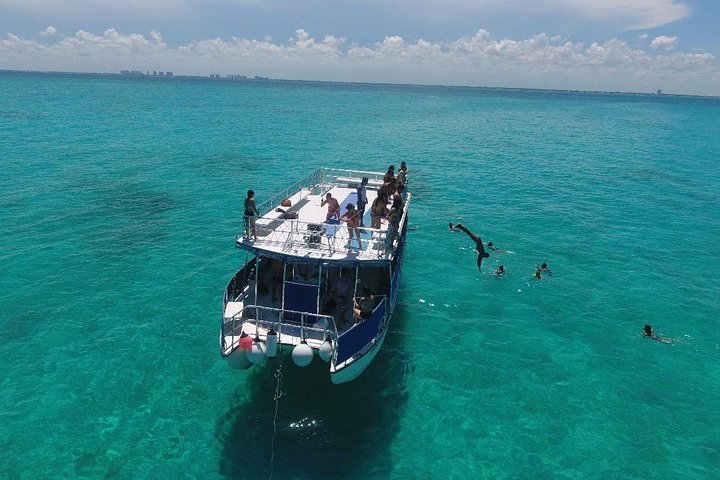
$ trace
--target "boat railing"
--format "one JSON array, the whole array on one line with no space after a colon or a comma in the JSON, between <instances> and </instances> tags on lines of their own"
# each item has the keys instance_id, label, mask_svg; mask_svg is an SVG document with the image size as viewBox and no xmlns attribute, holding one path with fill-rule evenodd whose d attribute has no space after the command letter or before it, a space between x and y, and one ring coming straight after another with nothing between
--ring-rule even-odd
<instances>
[{"instance_id":1,"label":"boat railing","mask_svg":"<svg viewBox=\"0 0 720 480\"><path fill-rule=\"evenodd\" d=\"M327 222L310 222L293 219L277 219L266 223L256 223L256 230L259 238L253 243L258 246L267 246L272 245L282 247L284 251L302 250L334 253L339 250L347 250L348 247L357 249L357 237L354 233L352 239L348 229L344 222L331 223ZM370 242L369 248L362 248L357 252L382 257L387 253L388 241L388 231L367 227L356 227L360 231L363 244ZM237 242L244 241L244 237L238 236Z\"/></svg>"},{"instance_id":2,"label":"boat railing","mask_svg":"<svg viewBox=\"0 0 720 480\"><path fill-rule=\"evenodd\" d=\"M289 198L296 193L304 188L310 189L322 183L322 169L319 169L312 172L308 175L292 183L282 190L267 198L257 206L260 216L263 216L274 211L283 200Z\"/></svg>"},{"instance_id":3,"label":"boat railing","mask_svg":"<svg viewBox=\"0 0 720 480\"><path fill-rule=\"evenodd\" d=\"M323 185L327 185L338 186L352 184L359 184L364 177L368 178L368 184L372 186L378 186L383 184L384 173L367 171L332 168L324 168L320 170L320 180Z\"/></svg>"},{"instance_id":4,"label":"boat railing","mask_svg":"<svg viewBox=\"0 0 720 480\"><path fill-rule=\"evenodd\" d=\"M227 356L239 347L239 340L241 336L243 324L248 323L255 325L254 331L244 333L253 336L258 336L260 327L267 329L272 328L278 335L278 341L281 345L284 339L292 336L293 342L297 338L304 340L308 338L319 340L329 339L335 343L338 337L338 331L334 318L328 315L257 305L246 305L235 315L223 319L222 328L222 355Z\"/></svg>"}]
</instances>

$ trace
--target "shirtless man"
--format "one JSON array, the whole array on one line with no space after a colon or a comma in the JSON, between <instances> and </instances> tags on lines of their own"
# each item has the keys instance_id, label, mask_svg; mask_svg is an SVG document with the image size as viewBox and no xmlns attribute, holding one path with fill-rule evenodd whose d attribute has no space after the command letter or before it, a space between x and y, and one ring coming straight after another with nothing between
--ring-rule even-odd
<instances>
[{"instance_id":1,"label":"shirtless man","mask_svg":"<svg viewBox=\"0 0 720 480\"><path fill-rule=\"evenodd\" d=\"M469 230L461 224L456 224L454 227L451 222L449 225L451 230L460 230L466 233L476 244L476 249L478 253L477 264L479 271L481 267L482 260L489 257L489 254L485 250L484 245L480 237Z\"/></svg>"},{"instance_id":2,"label":"shirtless man","mask_svg":"<svg viewBox=\"0 0 720 480\"><path fill-rule=\"evenodd\" d=\"M328 211L326 217L326 221L332 219L332 218L339 219L340 213L340 207L338 201L328 192L325 199L321 200L321 207L327 204L328 206Z\"/></svg>"}]
</instances>

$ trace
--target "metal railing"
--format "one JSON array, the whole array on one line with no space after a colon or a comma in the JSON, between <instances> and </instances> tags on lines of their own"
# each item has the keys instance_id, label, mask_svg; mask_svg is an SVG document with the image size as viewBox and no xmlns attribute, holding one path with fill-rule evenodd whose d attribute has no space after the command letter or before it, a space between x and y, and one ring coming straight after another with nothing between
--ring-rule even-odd
<instances>
[{"instance_id":1,"label":"metal railing","mask_svg":"<svg viewBox=\"0 0 720 480\"><path fill-rule=\"evenodd\" d=\"M222 339L221 354L226 357L239 347L239 340L242 333L242 325L249 322L255 326L255 332L246 332L249 336L258 335L260 326L267 329L273 328L278 335L278 343L283 344L283 338L290 336L304 339L312 337L321 340L329 338L335 345L339 334L333 316L257 305L247 305L241 311L230 317L224 317L222 325ZM288 321L285 314L289 314L294 317L298 316L299 320L292 319ZM322 318L326 323L320 327L316 326ZM298 331L299 335L289 335L287 331Z\"/></svg>"},{"instance_id":2,"label":"metal railing","mask_svg":"<svg viewBox=\"0 0 720 480\"><path fill-rule=\"evenodd\" d=\"M347 249L356 250L360 254L367 254L381 257L386 253L388 232L383 230L366 227L356 227L360 233L362 244L366 246L369 241L370 246L363 248L357 241L357 236L354 232L352 238L345 223L309 222L298 220L288 220L278 219L270 221L268 225L256 224L258 239L254 244L259 245L270 245L281 246L284 251L301 250L325 252L332 254L339 250Z\"/></svg>"},{"instance_id":3,"label":"metal railing","mask_svg":"<svg viewBox=\"0 0 720 480\"><path fill-rule=\"evenodd\" d=\"M289 198L303 188L310 189L322 183L322 169L318 169L306 176L294 182L279 192L269 197L258 205L257 207L261 217L274 211L275 209L284 199Z\"/></svg>"},{"instance_id":4,"label":"metal railing","mask_svg":"<svg viewBox=\"0 0 720 480\"><path fill-rule=\"evenodd\" d=\"M347 247L348 243L357 244L357 238L350 238L348 228L343 224L333 224L303 221L285 218L275 210L283 199L290 198L304 189L308 190L308 194L315 190L317 195L321 195L334 186L346 186L360 182L363 177L367 177L372 182L381 184L384 173L331 168L321 168L294 183L261 203L258 207L261 216L256 219L255 229L258 235L257 245L270 245L281 246L286 251L300 248L331 253ZM359 250L359 254L367 253L379 258L391 252L395 248L407 221L407 214L411 196L406 192L404 209L396 231L390 225L387 231L366 227L358 227L364 241L372 241L372 248ZM242 234L235 238L239 243L245 238Z\"/></svg>"}]
</instances>

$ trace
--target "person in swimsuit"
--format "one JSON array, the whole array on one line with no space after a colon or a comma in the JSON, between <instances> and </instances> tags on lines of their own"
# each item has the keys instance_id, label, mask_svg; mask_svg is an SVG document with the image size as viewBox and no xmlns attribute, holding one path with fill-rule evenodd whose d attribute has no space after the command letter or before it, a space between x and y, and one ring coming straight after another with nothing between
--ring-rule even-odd
<instances>
[{"instance_id":1,"label":"person in swimsuit","mask_svg":"<svg viewBox=\"0 0 720 480\"><path fill-rule=\"evenodd\" d=\"M332 196L330 192L326 193L326 198L321 201L321 207L327 204L328 206L328 211L326 217L326 221L330 220L334 217L335 219L339 219L340 213L340 207L338 201Z\"/></svg>"},{"instance_id":2,"label":"person in swimsuit","mask_svg":"<svg viewBox=\"0 0 720 480\"><path fill-rule=\"evenodd\" d=\"M505 275L506 271L503 265L499 265L499 267L494 271L495 276L499 277Z\"/></svg>"},{"instance_id":3,"label":"person in swimsuit","mask_svg":"<svg viewBox=\"0 0 720 480\"><path fill-rule=\"evenodd\" d=\"M542 271L540 267L536 267L535 271L532 277L530 278L541 280L541 281L543 280Z\"/></svg>"},{"instance_id":4,"label":"person in swimsuit","mask_svg":"<svg viewBox=\"0 0 720 480\"><path fill-rule=\"evenodd\" d=\"M248 239L252 233L253 240L257 240L256 225L256 219L259 215L259 214L254 197L255 193L253 190L248 190L244 205L245 235Z\"/></svg>"},{"instance_id":5,"label":"person in swimsuit","mask_svg":"<svg viewBox=\"0 0 720 480\"><path fill-rule=\"evenodd\" d=\"M364 286L363 291L363 297L355 298L353 312L356 324L363 320L371 317L373 312L375 301L374 297L368 288Z\"/></svg>"},{"instance_id":6,"label":"person in swimsuit","mask_svg":"<svg viewBox=\"0 0 720 480\"><path fill-rule=\"evenodd\" d=\"M381 219L385 218L388 212L387 207L387 198L383 194L379 192L377 197L374 201L371 207L371 228L379 229L381 225Z\"/></svg>"},{"instance_id":7,"label":"person in swimsuit","mask_svg":"<svg viewBox=\"0 0 720 480\"><path fill-rule=\"evenodd\" d=\"M329 298L336 307L338 326L339 326L345 323L346 312L350 304L350 298L353 294L353 282L350 278L351 273L349 269L343 268L340 275L331 286Z\"/></svg>"},{"instance_id":8,"label":"person in swimsuit","mask_svg":"<svg viewBox=\"0 0 720 480\"><path fill-rule=\"evenodd\" d=\"M388 245L392 247L396 234L397 236L398 229L404 206L402 198L398 197L395 197L392 205L390 210L388 214L388 218L389 224L388 228L390 232Z\"/></svg>"},{"instance_id":9,"label":"person in swimsuit","mask_svg":"<svg viewBox=\"0 0 720 480\"><path fill-rule=\"evenodd\" d=\"M469 230L461 224L457 224L454 226L450 222L450 230L460 230L467 234L476 244L476 249L478 253L477 264L479 270L480 270L483 258L489 258L489 254L485 250L484 245L480 237Z\"/></svg>"},{"instance_id":10,"label":"person in swimsuit","mask_svg":"<svg viewBox=\"0 0 720 480\"><path fill-rule=\"evenodd\" d=\"M402 162L399 170L396 176L396 183L400 186L406 187L407 183L407 168L404 162Z\"/></svg>"},{"instance_id":11,"label":"person in swimsuit","mask_svg":"<svg viewBox=\"0 0 720 480\"><path fill-rule=\"evenodd\" d=\"M383 179L383 183L395 183L394 165L390 165Z\"/></svg>"},{"instance_id":12,"label":"person in swimsuit","mask_svg":"<svg viewBox=\"0 0 720 480\"><path fill-rule=\"evenodd\" d=\"M358 248L362 247L361 246L361 237L359 228L360 226L360 212L356 210L353 204L350 202L347 206L347 210L344 214L340 216L340 220L345 220L347 224L348 231L349 237L348 245L348 249L350 249L354 234L356 236L358 243Z\"/></svg>"}]
</instances>

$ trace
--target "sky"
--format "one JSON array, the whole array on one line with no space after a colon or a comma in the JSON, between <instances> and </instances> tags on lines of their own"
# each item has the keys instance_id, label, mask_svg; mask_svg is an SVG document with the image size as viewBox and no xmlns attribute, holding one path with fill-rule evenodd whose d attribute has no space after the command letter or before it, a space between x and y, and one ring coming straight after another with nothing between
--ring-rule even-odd
<instances>
[{"instance_id":1,"label":"sky","mask_svg":"<svg viewBox=\"0 0 720 480\"><path fill-rule=\"evenodd\" d=\"M0 69L117 73L121 70L171 71L178 75L256 75L288 79L642 92L656 92L720 96L720 0L242 0L0 0Z\"/></svg>"}]
</instances>

